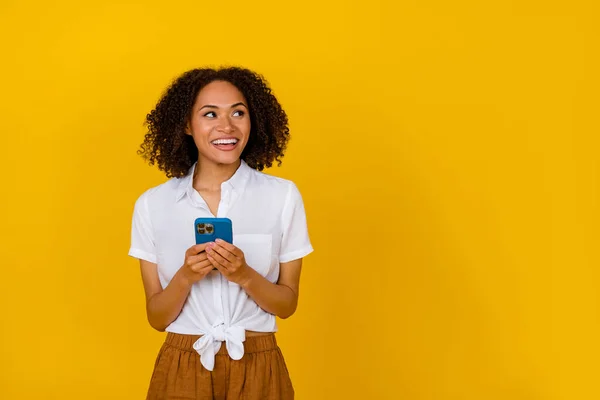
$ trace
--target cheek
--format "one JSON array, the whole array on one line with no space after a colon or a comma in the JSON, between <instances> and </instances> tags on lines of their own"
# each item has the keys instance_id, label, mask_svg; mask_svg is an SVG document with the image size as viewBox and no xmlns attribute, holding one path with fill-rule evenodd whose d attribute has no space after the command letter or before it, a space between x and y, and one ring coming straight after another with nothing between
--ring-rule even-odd
<instances>
[{"instance_id":1,"label":"cheek","mask_svg":"<svg viewBox=\"0 0 600 400\"><path fill-rule=\"evenodd\" d=\"M239 121L239 123L237 125L238 130L239 130L245 134L246 136L249 135L251 127L250 119L245 119L247 120Z\"/></svg>"},{"instance_id":2,"label":"cheek","mask_svg":"<svg viewBox=\"0 0 600 400\"><path fill-rule=\"evenodd\" d=\"M206 136L211 131L213 123L212 125L210 121L193 121L192 126L195 136L199 137Z\"/></svg>"}]
</instances>

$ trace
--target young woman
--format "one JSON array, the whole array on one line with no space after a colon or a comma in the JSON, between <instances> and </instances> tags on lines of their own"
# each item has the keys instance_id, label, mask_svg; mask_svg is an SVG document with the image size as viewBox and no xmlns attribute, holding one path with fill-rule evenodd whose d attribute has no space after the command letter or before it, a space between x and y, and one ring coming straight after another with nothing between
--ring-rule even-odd
<instances>
[{"instance_id":1,"label":"young woman","mask_svg":"<svg viewBox=\"0 0 600 400\"><path fill-rule=\"evenodd\" d=\"M259 172L283 156L289 137L287 116L263 78L254 72L241 68L197 69L186 72L174 81L147 117L148 132L139 153L169 177L165 183L147 190L136 201L133 214L130 255L139 259L146 300L146 312L151 327L168 333L158 355L150 382L147 399L293 399L294 392L284 359L275 339L276 317L288 318L296 311L302 259L313 251L307 231L305 212L301 195L293 182ZM199 217L230 218L233 228L233 243L218 241L195 245L194 220Z\"/></svg>"}]
</instances>

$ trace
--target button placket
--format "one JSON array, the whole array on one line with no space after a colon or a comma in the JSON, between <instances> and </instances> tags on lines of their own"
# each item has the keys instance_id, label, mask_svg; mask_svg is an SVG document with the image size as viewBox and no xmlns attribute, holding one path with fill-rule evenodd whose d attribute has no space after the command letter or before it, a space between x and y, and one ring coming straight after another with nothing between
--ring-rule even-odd
<instances>
[{"instance_id":1,"label":"button placket","mask_svg":"<svg viewBox=\"0 0 600 400\"><path fill-rule=\"evenodd\" d=\"M225 322L226 326L229 326L230 318L228 306L229 306L228 298L227 281L225 277L220 273L218 273L219 276L213 281L218 283L217 287L213 286L215 290L215 305L218 310L220 310L220 316ZM218 218L225 218L228 212L228 205L230 194L228 185L225 182L221 187L221 198L218 206L217 215Z\"/></svg>"}]
</instances>

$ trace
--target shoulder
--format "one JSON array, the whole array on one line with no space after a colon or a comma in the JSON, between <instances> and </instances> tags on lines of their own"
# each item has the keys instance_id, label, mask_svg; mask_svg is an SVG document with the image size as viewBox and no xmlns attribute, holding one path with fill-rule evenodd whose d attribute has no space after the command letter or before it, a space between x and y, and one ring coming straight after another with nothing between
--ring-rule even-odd
<instances>
[{"instance_id":1,"label":"shoulder","mask_svg":"<svg viewBox=\"0 0 600 400\"><path fill-rule=\"evenodd\" d=\"M288 197L291 193L299 191L296 184L291 180L272 175L267 174L263 172L252 170L250 181L252 187L267 193L284 197Z\"/></svg>"},{"instance_id":2,"label":"shoulder","mask_svg":"<svg viewBox=\"0 0 600 400\"><path fill-rule=\"evenodd\" d=\"M147 207L164 205L165 202L173 200L180 186L181 180L182 178L172 178L167 181L158 185L148 188L139 195L136 201L136 206L143 205Z\"/></svg>"}]
</instances>

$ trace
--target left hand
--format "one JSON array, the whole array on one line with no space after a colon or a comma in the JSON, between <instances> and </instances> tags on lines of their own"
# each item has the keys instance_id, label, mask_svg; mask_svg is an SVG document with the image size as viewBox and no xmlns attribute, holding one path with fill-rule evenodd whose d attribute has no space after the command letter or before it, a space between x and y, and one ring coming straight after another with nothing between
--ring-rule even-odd
<instances>
[{"instance_id":1,"label":"left hand","mask_svg":"<svg viewBox=\"0 0 600 400\"><path fill-rule=\"evenodd\" d=\"M226 279L237 284L242 285L249 279L249 271L251 267L247 265L243 252L235 246L220 239L217 239L216 241L207 245L206 249L207 257L214 267L217 268Z\"/></svg>"}]
</instances>

